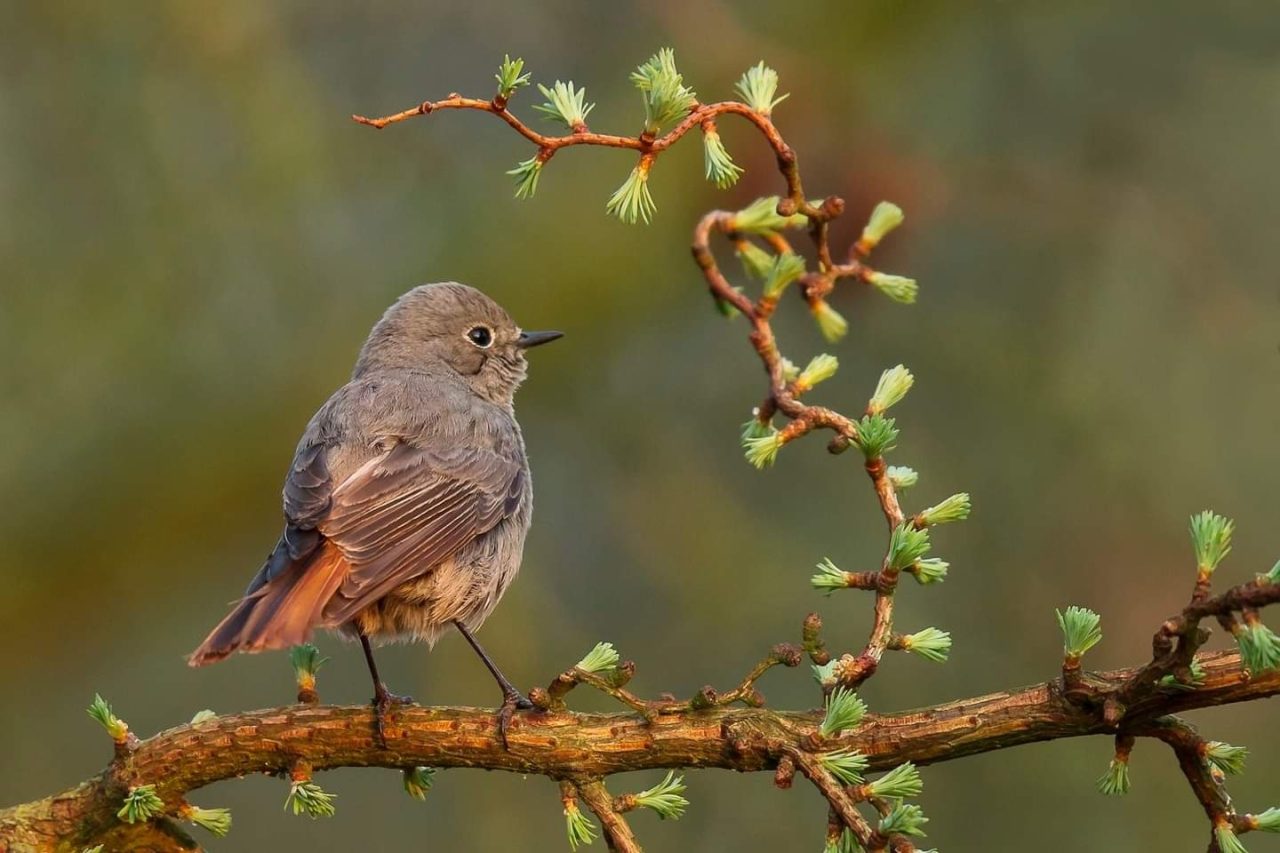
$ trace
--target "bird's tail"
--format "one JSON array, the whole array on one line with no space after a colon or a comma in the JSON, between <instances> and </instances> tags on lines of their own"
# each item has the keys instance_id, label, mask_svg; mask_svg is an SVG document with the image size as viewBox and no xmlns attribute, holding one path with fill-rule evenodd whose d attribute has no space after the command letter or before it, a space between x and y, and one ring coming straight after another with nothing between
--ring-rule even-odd
<instances>
[{"instance_id":1,"label":"bird's tail","mask_svg":"<svg viewBox=\"0 0 1280 853\"><path fill-rule=\"evenodd\" d=\"M256 590L242 598L187 660L191 666L201 666L221 660L236 651L249 652L285 648L309 641L313 628L323 625L322 610L347 575L350 567L341 552L332 544L326 543L306 559L295 563Z\"/></svg>"}]
</instances>

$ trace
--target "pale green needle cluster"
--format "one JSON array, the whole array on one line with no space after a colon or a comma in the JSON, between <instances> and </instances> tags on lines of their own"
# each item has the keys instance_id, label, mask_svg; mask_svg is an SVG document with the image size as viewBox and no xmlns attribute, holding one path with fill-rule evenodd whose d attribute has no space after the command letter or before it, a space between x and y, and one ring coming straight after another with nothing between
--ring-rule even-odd
<instances>
[{"instance_id":1,"label":"pale green needle cluster","mask_svg":"<svg viewBox=\"0 0 1280 853\"><path fill-rule=\"evenodd\" d=\"M832 737L845 730L856 727L866 714L867 707L854 691L838 686L826 697L824 717L819 727L819 734L824 737Z\"/></svg>"},{"instance_id":2,"label":"pale green needle cluster","mask_svg":"<svg viewBox=\"0 0 1280 853\"><path fill-rule=\"evenodd\" d=\"M113 713L110 704L99 695L95 694L94 698L87 710L88 714L102 725L114 741L122 742L127 738L129 729L127 724Z\"/></svg>"},{"instance_id":3,"label":"pale green needle cluster","mask_svg":"<svg viewBox=\"0 0 1280 853\"><path fill-rule=\"evenodd\" d=\"M1099 614L1086 608L1072 605L1061 611L1055 610L1057 620L1063 635L1064 647L1064 655L1069 658L1078 659L1102 639Z\"/></svg>"},{"instance_id":4,"label":"pale green needle cluster","mask_svg":"<svg viewBox=\"0 0 1280 853\"><path fill-rule=\"evenodd\" d=\"M225 837L230 831L232 827L232 819L231 810L227 808L205 808L190 806L185 809L184 816L193 824L202 828L217 837Z\"/></svg>"},{"instance_id":5,"label":"pale green needle cluster","mask_svg":"<svg viewBox=\"0 0 1280 853\"><path fill-rule=\"evenodd\" d=\"M626 224L634 224L640 221L649 224L657 208L648 187L649 167L647 162L642 162L633 169L624 183L611 196L606 205L606 212L617 217Z\"/></svg>"},{"instance_id":6,"label":"pale green needle cluster","mask_svg":"<svg viewBox=\"0 0 1280 853\"><path fill-rule=\"evenodd\" d=\"M645 120L644 129L647 134L655 134L665 125L678 121L690 112L696 104L696 94L691 88L684 85L682 76L676 68L673 50L669 47L661 49L631 74L631 80L642 93L645 110Z\"/></svg>"},{"instance_id":7,"label":"pale green needle cluster","mask_svg":"<svg viewBox=\"0 0 1280 853\"><path fill-rule=\"evenodd\" d=\"M746 71L735 86L736 91L750 108L765 116L771 115L772 109L787 98L790 94L776 95L779 82L778 74L775 70L767 66L762 61Z\"/></svg>"},{"instance_id":8,"label":"pale green needle cluster","mask_svg":"<svg viewBox=\"0 0 1280 853\"><path fill-rule=\"evenodd\" d=\"M690 802L682 795L686 788L683 775L676 776L674 771L669 771L664 779L656 785L634 795L636 805L654 810L663 819L680 819Z\"/></svg>"},{"instance_id":9,"label":"pale green needle cluster","mask_svg":"<svg viewBox=\"0 0 1280 853\"><path fill-rule=\"evenodd\" d=\"M565 807L566 830L571 850L576 851L579 847L592 844L596 837L596 828L592 821L583 814L575 801L570 800Z\"/></svg>"},{"instance_id":10,"label":"pale green needle cluster","mask_svg":"<svg viewBox=\"0 0 1280 853\"><path fill-rule=\"evenodd\" d=\"M550 120L558 121L568 129L572 130L585 124L586 118L594 108L595 104L586 102L585 87L576 87L572 81L564 82L557 80L550 88L539 84L538 89L547 100L542 104L536 104L533 108Z\"/></svg>"},{"instance_id":11,"label":"pale green needle cluster","mask_svg":"<svg viewBox=\"0 0 1280 853\"><path fill-rule=\"evenodd\" d=\"M1117 756L1110 761L1107 771L1096 781L1096 787L1100 793L1110 796L1117 796L1127 794L1130 790L1129 767L1127 757L1123 758Z\"/></svg>"},{"instance_id":12,"label":"pale green needle cluster","mask_svg":"<svg viewBox=\"0 0 1280 853\"><path fill-rule=\"evenodd\" d=\"M147 784L130 787L124 799L122 807L117 811L117 817L127 823L132 824L149 820L163 813L164 809L164 801L157 795L155 784Z\"/></svg>"},{"instance_id":13,"label":"pale green needle cluster","mask_svg":"<svg viewBox=\"0 0 1280 853\"><path fill-rule=\"evenodd\" d=\"M523 73L524 61L520 58L513 59L508 55L504 55L504 60L495 76L498 83L497 97L505 101L509 99L518 89L529 85L531 77L530 73Z\"/></svg>"},{"instance_id":14,"label":"pale green needle cluster","mask_svg":"<svg viewBox=\"0 0 1280 853\"><path fill-rule=\"evenodd\" d=\"M599 674L615 669L621 657L610 642L600 642L582 659L574 667L584 672L594 674Z\"/></svg>"},{"instance_id":15,"label":"pale green needle cluster","mask_svg":"<svg viewBox=\"0 0 1280 853\"><path fill-rule=\"evenodd\" d=\"M293 781L284 808L296 815L305 814L314 819L321 817L331 817L337 812L333 801L336 796L325 791L317 784L309 780Z\"/></svg>"},{"instance_id":16,"label":"pale green needle cluster","mask_svg":"<svg viewBox=\"0 0 1280 853\"><path fill-rule=\"evenodd\" d=\"M434 782L434 777L437 772L434 768L423 766L419 766L411 768L406 768L403 772L403 785L407 794L414 799L424 801Z\"/></svg>"}]
</instances>

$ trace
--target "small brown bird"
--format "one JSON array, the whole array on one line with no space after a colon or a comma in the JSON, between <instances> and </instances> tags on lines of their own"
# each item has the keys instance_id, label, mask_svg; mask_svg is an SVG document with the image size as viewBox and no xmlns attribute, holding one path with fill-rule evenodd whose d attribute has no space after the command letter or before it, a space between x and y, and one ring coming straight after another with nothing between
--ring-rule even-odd
<instances>
[{"instance_id":1,"label":"small brown bird","mask_svg":"<svg viewBox=\"0 0 1280 853\"><path fill-rule=\"evenodd\" d=\"M283 487L285 531L239 602L188 659L193 667L215 662L236 651L255 652L306 643L315 628L333 629L361 642L373 681L378 738L385 743L384 722L390 704L411 701L391 694L378 675L370 640L435 641L455 626L481 658L504 692L498 726L503 735L515 709L531 707L473 637L517 573L532 512L531 476L512 401L527 372L525 349L560 338L561 332L522 332L499 305L474 288L451 282L419 286L402 296L374 326L358 357L352 378L319 409L303 433Z\"/></svg>"}]
</instances>

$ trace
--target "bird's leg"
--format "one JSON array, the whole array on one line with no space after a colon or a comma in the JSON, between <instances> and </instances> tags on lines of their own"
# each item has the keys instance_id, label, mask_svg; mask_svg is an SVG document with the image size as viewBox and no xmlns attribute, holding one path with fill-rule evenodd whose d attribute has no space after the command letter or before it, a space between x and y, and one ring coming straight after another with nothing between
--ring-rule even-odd
<instances>
[{"instance_id":1,"label":"bird's leg","mask_svg":"<svg viewBox=\"0 0 1280 853\"><path fill-rule=\"evenodd\" d=\"M477 641L473 634L459 621L455 621L454 625L476 652L495 679L503 693L503 703L498 712L498 731L504 747L508 747L507 732L516 709L530 709L534 707L533 703L519 691L513 685L503 674Z\"/></svg>"},{"instance_id":2,"label":"bird's leg","mask_svg":"<svg viewBox=\"0 0 1280 853\"><path fill-rule=\"evenodd\" d=\"M387 713L392 706L398 704L412 704L412 698L407 696L401 696L390 693L379 675L368 636L361 630L359 636L374 685L375 736L380 746L385 749L387 745L385 734L385 723Z\"/></svg>"}]
</instances>

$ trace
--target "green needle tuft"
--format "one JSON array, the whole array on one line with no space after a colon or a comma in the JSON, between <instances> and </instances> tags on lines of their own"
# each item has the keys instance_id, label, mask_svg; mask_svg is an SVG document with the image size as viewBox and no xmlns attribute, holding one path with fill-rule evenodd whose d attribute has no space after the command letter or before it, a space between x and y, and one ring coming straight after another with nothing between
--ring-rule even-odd
<instances>
[{"instance_id":1,"label":"green needle tuft","mask_svg":"<svg viewBox=\"0 0 1280 853\"><path fill-rule=\"evenodd\" d=\"M890 771L878 779L870 783L870 788L873 796L898 799L918 796L923 791L923 783L918 770L912 762L906 762Z\"/></svg>"},{"instance_id":2,"label":"green needle tuft","mask_svg":"<svg viewBox=\"0 0 1280 853\"><path fill-rule=\"evenodd\" d=\"M840 569L828 558L824 558L817 566L818 572L812 575L811 582L812 587L828 596L835 590L849 587L850 573Z\"/></svg>"},{"instance_id":3,"label":"green needle tuft","mask_svg":"<svg viewBox=\"0 0 1280 853\"><path fill-rule=\"evenodd\" d=\"M760 247L748 240L744 240L735 247L735 253L741 262L745 272L749 277L762 280L767 276L773 264L773 256Z\"/></svg>"},{"instance_id":4,"label":"green needle tuft","mask_svg":"<svg viewBox=\"0 0 1280 853\"><path fill-rule=\"evenodd\" d=\"M227 808L212 808L208 809L189 805L185 811L185 816L191 823L204 829L217 837L225 837L230 831L232 827L232 817L231 810Z\"/></svg>"},{"instance_id":5,"label":"green needle tuft","mask_svg":"<svg viewBox=\"0 0 1280 853\"><path fill-rule=\"evenodd\" d=\"M94 698L87 710L88 714L100 723L115 742L122 742L127 738L129 729L127 723L115 716L109 703L96 693Z\"/></svg>"},{"instance_id":6,"label":"green needle tuft","mask_svg":"<svg viewBox=\"0 0 1280 853\"><path fill-rule=\"evenodd\" d=\"M1250 816L1257 829L1261 831L1272 832L1280 832L1280 807L1272 807L1259 814Z\"/></svg>"},{"instance_id":7,"label":"green needle tuft","mask_svg":"<svg viewBox=\"0 0 1280 853\"><path fill-rule=\"evenodd\" d=\"M1211 741L1205 745L1204 757L1207 763L1220 774L1227 775L1238 775L1243 773L1248 753L1247 748L1233 745L1218 741Z\"/></svg>"},{"instance_id":8,"label":"green needle tuft","mask_svg":"<svg viewBox=\"0 0 1280 853\"><path fill-rule=\"evenodd\" d=\"M681 794L686 790L683 776L676 776L673 771L669 771L664 779L656 785L634 795L636 804L657 812L660 818L676 820L682 816L690 802Z\"/></svg>"},{"instance_id":9,"label":"green needle tuft","mask_svg":"<svg viewBox=\"0 0 1280 853\"><path fill-rule=\"evenodd\" d=\"M883 835L900 834L918 837L922 837L926 834L923 830L923 825L929 821L919 806L912 804L905 803L899 800L892 807L889 813L880 820L879 830Z\"/></svg>"},{"instance_id":10,"label":"green needle tuft","mask_svg":"<svg viewBox=\"0 0 1280 853\"><path fill-rule=\"evenodd\" d=\"M863 718L867 709L865 704L855 692L839 685L828 695L825 705L825 714L819 729L820 736L833 737L843 731L857 726Z\"/></svg>"},{"instance_id":11,"label":"green needle tuft","mask_svg":"<svg viewBox=\"0 0 1280 853\"><path fill-rule=\"evenodd\" d=\"M647 161L643 161L633 169L624 183L611 196L606 205L606 212L617 217L626 224L633 224L642 221L646 224L650 223L656 207L648 187L649 165Z\"/></svg>"},{"instance_id":12,"label":"green needle tuft","mask_svg":"<svg viewBox=\"0 0 1280 853\"><path fill-rule=\"evenodd\" d=\"M495 76L498 83L497 97L503 100L508 100L519 88L530 85L530 73L523 73L524 62L522 58L511 59L509 55L505 55L504 60Z\"/></svg>"},{"instance_id":13,"label":"green needle tuft","mask_svg":"<svg viewBox=\"0 0 1280 853\"><path fill-rule=\"evenodd\" d=\"M822 382L832 377L836 374L839 365L837 357L827 354L821 354L812 358L796 379L797 383L797 390L807 391Z\"/></svg>"},{"instance_id":14,"label":"green needle tuft","mask_svg":"<svg viewBox=\"0 0 1280 853\"><path fill-rule=\"evenodd\" d=\"M163 813L165 803L157 794L154 783L130 787L121 808L117 811L117 817L130 824L146 821Z\"/></svg>"},{"instance_id":15,"label":"green needle tuft","mask_svg":"<svg viewBox=\"0 0 1280 853\"><path fill-rule=\"evenodd\" d=\"M937 525L967 519L971 509L971 501L968 493L959 493L949 497L942 502L926 509L920 513L921 520L927 525Z\"/></svg>"},{"instance_id":16,"label":"green needle tuft","mask_svg":"<svg viewBox=\"0 0 1280 853\"><path fill-rule=\"evenodd\" d=\"M780 434L776 429L762 435L752 436L744 436L742 443L745 451L745 457L749 463L758 469L763 469L772 465L776 459L778 453L784 443Z\"/></svg>"},{"instance_id":17,"label":"green needle tuft","mask_svg":"<svg viewBox=\"0 0 1280 853\"><path fill-rule=\"evenodd\" d=\"M865 416L859 420L857 442L867 460L879 459L885 453L894 449L899 434L895 420L877 413Z\"/></svg>"},{"instance_id":18,"label":"green needle tuft","mask_svg":"<svg viewBox=\"0 0 1280 853\"><path fill-rule=\"evenodd\" d=\"M918 473L912 468L903 466L889 466L886 472L886 475L894 487L896 491L903 491L917 484L919 477Z\"/></svg>"},{"instance_id":19,"label":"green needle tuft","mask_svg":"<svg viewBox=\"0 0 1280 853\"><path fill-rule=\"evenodd\" d=\"M949 568L949 563L939 558L928 558L918 560L905 570L911 573L917 582L922 585L927 585L943 582L947 576Z\"/></svg>"},{"instance_id":20,"label":"green needle tuft","mask_svg":"<svg viewBox=\"0 0 1280 853\"><path fill-rule=\"evenodd\" d=\"M514 178L516 186L515 197L519 199L531 198L535 194L544 162L537 154L518 163L516 167L505 172Z\"/></svg>"},{"instance_id":21,"label":"green needle tuft","mask_svg":"<svg viewBox=\"0 0 1280 853\"><path fill-rule=\"evenodd\" d=\"M848 321L824 300L819 300L810 306L811 312L819 328L821 334L828 343L834 343L842 339L848 331Z\"/></svg>"},{"instance_id":22,"label":"green needle tuft","mask_svg":"<svg viewBox=\"0 0 1280 853\"><path fill-rule=\"evenodd\" d=\"M881 201L874 209L867 223L862 232L857 245L861 251L868 252L876 246L889 233L901 225L905 218L902 209L895 204L887 201Z\"/></svg>"},{"instance_id":23,"label":"green needle tuft","mask_svg":"<svg viewBox=\"0 0 1280 853\"><path fill-rule=\"evenodd\" d=\"M932 662L945 662L948 658L952 643L950 634L933 627L929 627L913 634L902 636L903 649Z\"/></svg>"},{"instance_id":24,"label":"green needle tuft","mask_svg":"<svg viewBox=\"0 0 1280 853\"><path fill-rule=\"evenodd\" d=\"M1128 760L1117 757L1110 761L1107 772L1098 779L1096 785L1099 792L1109 796L1116 796L1128 794L1130 787Z\"/></svg>"},{"instance_id":25,"label":"green needle tuft","mask_svg":"<svg viewBox=\"0 0 1280 853\"><path fill-rule=\"evenodd\" d=\"M543 114L546 118L560 122L568 129L573 130L584 125L587 117L595 105L585 101L585 88L575 88L573 81L565 82L557 80L551 88L539 84L538 88L547 100L544 104L534 105L534 109Z\"/></svg>"},{"instance_id":26,"label":"green needle tuft","mask_svg":"<svg viewBox=\"0 0 1280 853\"><path fill-rule=\"evenodd\" d=\"M816 757L819 763L838 780L844 785L857 785L863 782L863 773L869 764L866 757L852 749L842 749L824 753L819 753Z\"/></svg>"},{"instance_id":27,"label":"green needle tuft","mask_svg":"<svg viewBox=\"0 0 1280 853\"><path fill-rule=\"evenodd\" d=\"M423 766L419 766L412 768L406 768L403 772L403 783L406 793L415 800L424 801L434 782L434 777L437 772L434 768Z\"/></svg>"},{"instance_id":28,"label":"green needle tuft","mask_svg":"<svg viewBox=\"0 0 1280 853\"><path fill-rule=\"evenodd\" d=\"M1064 639L1064 656L1078 659L1101 640L1100 615L1086 608L1070 605L1065 611L1055 611Z\"/></svg>"},{"instance_id":29,"label":"green needle tuft","mask_svg":"<svg viewBox=\"0 0 1280 853\"><path fill-rule=\"evenodd\" d=\"M873 415L882 413L902 400L914 384L914 377L904 365L900 364L892 368L883 371L868 405L868 413Z\"/></svg>"},{"instance_id":30,"label":"green needle tuft","mask_svg":"<svg viewBox=\"0 0 1280 853\"><path fill-rule=\"evenodd\" d=\"M772 109L790 95L785 94L775 97L779 81L777 72L760 61L756 66L749 68L735 86L736 91L747 105L757 112L765 116L771 115Z\"/></svg>"},{"instance_id":31,"label":"green needle tuft","mask_svg":"<svg viewBox=\"0 0 1280 853\"><path fill-rule=\"evenodd\" d=\"M1209 510L1205 510L1191 517L1189 525L1199 571L1205 574L1211 574L1231 550L1231 541L1234 525L1232 521Z\"/></svg>"},{"instance_id":32,"label":"green needle tuft","mask_svg":"<svg viewBox=\"0 0 1280 853\"><path fill-rule=\"evenodd\" d=\"M825 689L835 684L834 668L837 661L832 660L823 665L813 664L811 668L813 676L820 686Z\"/></svg>"},{"instance_id":33,"label":"green needle tuft","mask_svg":"<svg viewBox=\"0 0 1280 853\"><path fill-rule=\"evenodd\" d=\"M696 95L692 89L683 85L682 75L676 69L674 51L670 48L662 48L631 74L631 80L642 93L645 109L645 133L655 134L665 125L675 122L685 117L696 104Z\"/></svg>"},{"instance_id":34,"label":"green needle tuft","mask_svg":"<svg viewBox=\"0 0 1280 853\"><path fill-rule=\"evenodd\" d=\"M777 213L777 207L780 201L779 196L769 196L757 199L745 208L738 211L733 217L729 230L749 234L765 236L786 228L798 228L804 226L808 220L802 213L789 216L782 216Z\"/></svg>"},{"instance_id":35,"label":"green needle tuft","mask_svg":"<svg viewBox=\"0 0 1280 853\"><path fill-rule=\"evenodd\" d=\"M330 660L328 657L321 656L318 648L309 642L290 648L290 661L299 684L306 680L313 684L315 677L324 664Z\"/></svg>"},{"instance_id":36,"label":"green needle tuft","mask_svg":"<svg viewBox=\"0 0 1280 853\"><path fill-rule=\"evenodd\" d=\"M621 657L610 642L600 642L582 659L574 667L587 673L598 674L615 669Z\"/></svg>"},{"instance_id":37,"label":"green needle tuft","mask_svg":"<svg viewBox=\"0 0 1280 853\"><path fill-rule=\"evenodd\" d=\"M874 271L868 278L869 283L881 292L895 301L905 304L911 304L915 302L918 294L918 285L914 279Z\"/></svg>"},{"instance_id":38,"label":"green needle tuft","mask_svg":"<svg viewBox=\"0 0 1280 853\"><path fill-rule=\"evenodd\" d=\"M294 815L305 814L314 819L321 817L332 817L336 812L336 808L333 802L335 795L329 793L310 780L293 781L285 805L286 810L292 809Z\"/></svg>"},{"instance_id":39,"label":"green needle tuft","mask_svg":"<svg viewBox=\"0 0 1280 853\"><path fill-rule=\"evenodd\" d=\"M1259 621L1241 623L1237 626L1235 636L1245 669L1252 675L1258 675L1280 666L1280 640L1269 628Z\"/></svg>"},{"instance_id":40,"label":"green needle tuft","mask_svg":"<svg viewBox=\"0 0 1280 853\"><path fill-rule=\"evenodd\" d=\"M706 179L721 189L727 189L735 184L744 170L735 164L724 145L717 131L713 129L704 129L703 135L704 149L704 167Z\"/></svg>"},{"instance_id":41,"label":"green needle tuft","mask_svg":"<svg viewBox=\"0 0 1280 853\"><path fill-rule=\"evenodd\" d=\"M772 258L771 266L766 273L762 290L764 297L777 300L788 286L802 276L806 269L806 263L803 257L792 252L784 252Z\"/></svg>"},{"instance_id":42,"label":"green needle tuft","mask_svg":"<svg viewBox=\"0 0 1280 853\"><path fill-rule=\"evenodd\" d=\"M580 846L592 844L596 837L596 828L590 819L583 815L575 801L571 800L565 804L566 829L571 850L576 851Z\"/></svg>"},{"instance_id":43,"label":"green needle tuft","mask_svg":"<svg viewBox=\"0 0 1280 853\"><path fill-rule=\"evenodd\" d=\"M891 534L888 552L888 564L890 568L900 570L905 569L915 563L926 555L930 547L928 528L917 529L909 520L894 528Z\"/></svg>"}]
</instances>

